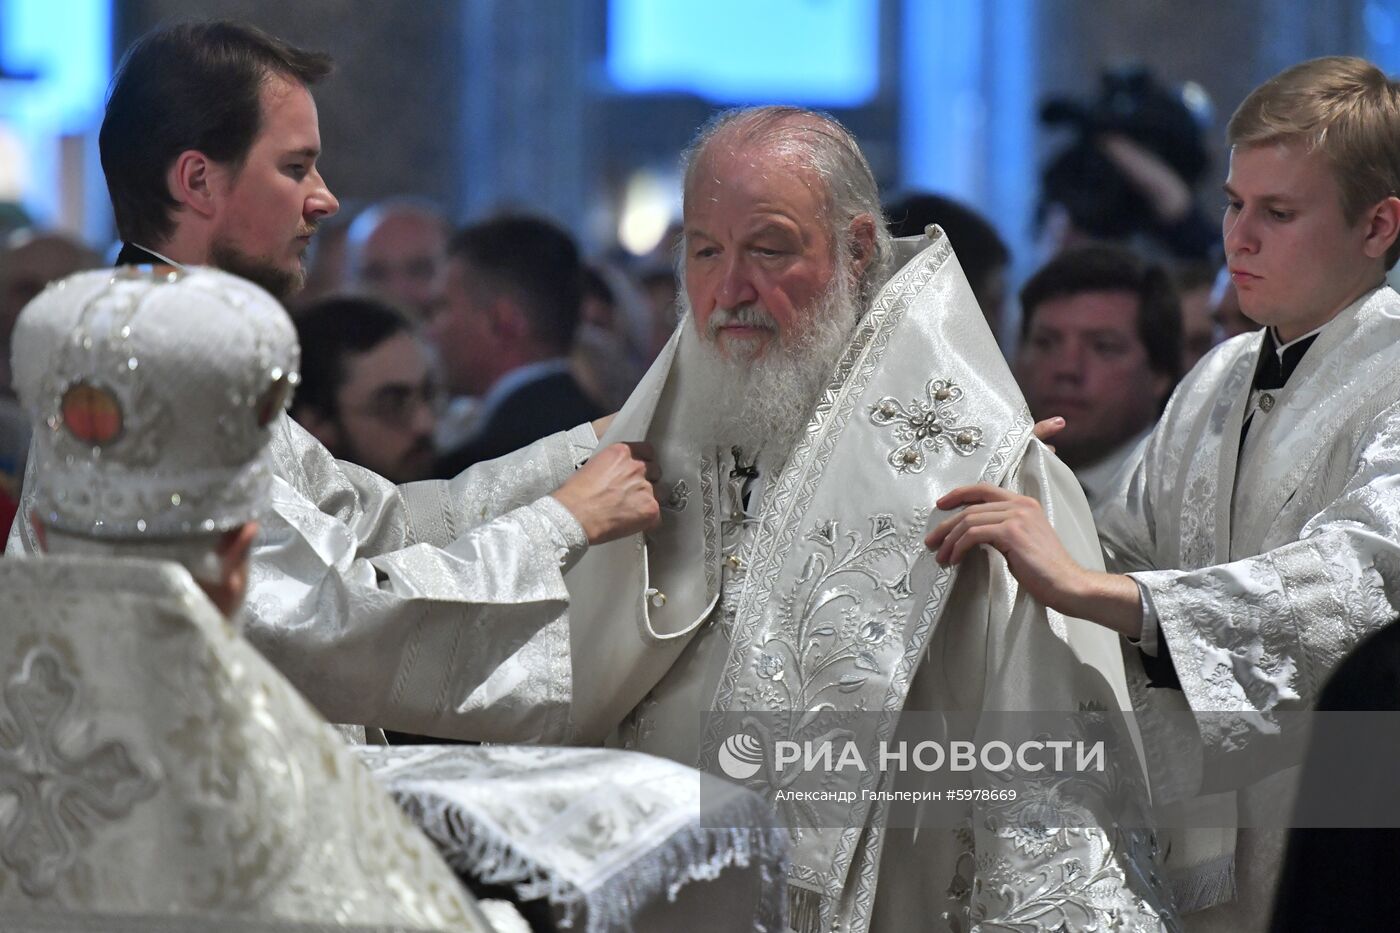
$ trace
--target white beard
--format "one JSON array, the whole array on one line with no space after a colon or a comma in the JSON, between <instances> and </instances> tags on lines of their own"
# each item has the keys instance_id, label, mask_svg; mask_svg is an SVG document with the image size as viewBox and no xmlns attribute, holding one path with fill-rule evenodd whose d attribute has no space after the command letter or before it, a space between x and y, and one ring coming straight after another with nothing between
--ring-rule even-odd
<instances>
[{"instance_id":1,"label":"white beard","mask_svg":"<svg viewBox=\"0 0 1400 933\"><path fill-rule=\"evenodd\" d=\"M755 454L765 469L780 469L811 416L822 390L826 387L858 321L854 285L849 276L837 275L806 316L804 331L782 335L764 308L752 304L733 309L716 309L708 322L709 332L681 344L680 361L687 374L687 389L681 413L687 431L702 447L738 447L751 456ZM729 356L717 346L715 332L720 324L736 320L773 329L762 354L752 358L736 341L729 341ZM682 314L691 310L684 289L678 297Z\"/></svg>"}]
</instances>

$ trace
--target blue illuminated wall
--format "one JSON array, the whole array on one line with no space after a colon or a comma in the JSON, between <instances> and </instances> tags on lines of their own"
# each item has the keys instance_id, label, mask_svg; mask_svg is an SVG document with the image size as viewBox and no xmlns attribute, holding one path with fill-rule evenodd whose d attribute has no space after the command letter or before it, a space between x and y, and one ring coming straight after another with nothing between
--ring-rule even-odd
<instances>
[{"instance_id":1,"label":"blue illuminated wall","mask_svg":"<svg viewBox=\"0 0 1400 933\"><path fill-rule=\"evenodd\" d=\"M690 92L716 103L786 102L831 107L859 106L871 100L879 89L879 3L863 0L609 0L607 74L617 89L633 92Z\"/></svg>"},{"instance_id":2,"label":"blue illuminated wall","mask_svg":"<svg viewBox=\"0 0 1400 933\"><path fill-rule=\"evenodd\" d=\"M1367 55L1392 76L1400 71L1400 3L1395 0L1366 0L1361 14L1367 45Z\"/></svg>"},{"instance_id":3,"label":"blue illuminated wall","mask_svg":"<svg viewBox=\"0 0 1400 933\"><path fill-rule=\"evenodd\" d=\"M42 223L54 223L80 215L89 235L106 235L108 204L96 156L95 139L111 71L111 0L0 0L0 59L8 71L35 74L35 80L7 82L0 88L0 120L22 141L30 156L31 183L25 197L26 206ZM82 159L67 161L68 168L79 165L80 177L60 177L65 161L59 158L59 141L66 136L79 152L90 150Z\"/></svg>"},{"instance_id":4,"label":"blue illuminated wall","mask_svg":"<svg viewBox=\"0 0 1400 933\"><path fill-rule=\"evenodd\" d=\"M0 5L0 59L8 70L37 73L37 80L23 84L18 94L6 94L6 110L20 119L69 132L82 132L101 110L111 71L111 0L5 0Z\"/></svg>"},{"instance_id":5,"label":"blue illuminated wall","mask_svg":"<svg viewBox=\"0 0 1400 933\"><path fill-rule=\"evenodd\" d=\"M1036 197L1038 152L1035 109L1039 93L1040 48L1037 41L1037 6L1033 0L903 0L903 29L901 39L900 186L936 192L964 201L987 218L1011 247L1015 278L1028 275L1033 263L1031 228Z\"/></svg>"}]
</instances>

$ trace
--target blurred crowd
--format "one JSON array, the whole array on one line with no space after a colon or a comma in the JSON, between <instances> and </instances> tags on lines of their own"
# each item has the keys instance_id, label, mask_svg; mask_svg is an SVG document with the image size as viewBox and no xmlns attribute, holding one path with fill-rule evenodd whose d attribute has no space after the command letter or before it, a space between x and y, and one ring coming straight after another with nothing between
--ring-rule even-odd
<instances>
[{"instance_id":1,"label":"blurred crowd","mask_svg":"<svg viewBox=\"0 0 1400 933\"><path fill-rule=\"evenodd\" d=\"M454 475L464 468L621 407L676 325L675 228L649 257L632 257L618 250L590 255L574 233L543 217L506 213L459 226L442 206L413 197L393 197L372 204L346 205L322 223L312 244L306 287L292 302L304 356L293 416L339 458L370 468L396 483ZM1045 157L1037 216L1036 270L1016 291L1010 270L1019 267L996 225L973 206L932 192L894 192L884 207L893 236L919 235L932 223L944 228L1037 419L1064 415L1068 424L1055 440L1059 456L1075 471L1091 500L1154 423L1177 380L1217 343L1255 327L1241 313L1220 254L1219 223L1203 207L1215 198L1198 190L1208 170L1203 123L1182 96L1138 69L1108 73L1095 100L1048 100L1041 113L1045 123L1070 128L1072 140ZM28 449L28 429L9 388L9 335L17 312L49 281L105 263L98 251L61 233L25 228L11 232L0 250L0 386L0 522L11 519Z\"/></svg>"}]
</instances>

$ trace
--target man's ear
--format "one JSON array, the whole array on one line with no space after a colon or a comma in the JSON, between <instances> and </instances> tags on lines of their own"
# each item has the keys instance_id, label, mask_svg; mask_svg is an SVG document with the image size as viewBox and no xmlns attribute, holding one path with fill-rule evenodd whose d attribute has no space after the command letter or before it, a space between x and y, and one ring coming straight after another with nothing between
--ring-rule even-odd
<instances>
[{"instance_id":1,"label":"man's ear","mask_svg":"<svg viewBox=\"0 0 1400 933\"><path fill-rule=\"evenodd\" d=\"M1400 197L1390 195L1371 209L1365 243L1365 254L1371 258L1383 258L1400 235Z\"/></svg>"},{"instance_id":2,"label":"man's ear","mask_svg":"<svg viewBox=\"0 0 1400 933\"><path fill-rule=\"evenodd\" d=\"M180 204L202 217L211 217L216 211L221 193L226 181L227 170L197 150L185 150L178 155L167 173L167 186L172 197Z\"/></svg>"},{"instance_id":3,"label":"man's ear","mask_svg":"<svg viewBox=\"0 0 1400 933\"><path fill-rule=\"evenodd\" d=\"M868 214L862 214L852 220L848 230L852 245L852 256L855 267L853 271L857 279L864 274L874 258L876 237L875 219Z\"/></svg>"},{"instance_id":4,"label":"man's ear","mask_svg":"<svg viewBox=\"0 0 1400 933\"><path fill-rule=\"evenodd\" d=\"M216 549L221 571L221 584L211 595L216 605L227 617L232 618L244 599L248 583L251 548L255 540L259 527L257 522L250 521L223 534Z\"/></svg>"}]
</instances>

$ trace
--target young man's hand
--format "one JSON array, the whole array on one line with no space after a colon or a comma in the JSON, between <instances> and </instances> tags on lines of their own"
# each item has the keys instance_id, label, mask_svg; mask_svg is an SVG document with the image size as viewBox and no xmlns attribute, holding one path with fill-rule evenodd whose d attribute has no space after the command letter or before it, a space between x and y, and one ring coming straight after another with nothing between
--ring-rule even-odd
<instances>
[{"instance_id":1,"label":"young man's hand","mask_svg":"<svg viewBox=\"0 0 1400 933\"><path fill-rule=\"evenodd\" d=\"M654 484L661 477L652 446L645 443L620 443L611 445L599 451L552 495L578 519L590 544L604 543L655 527L659 523L660 512Z\"/></svg>"},{"instance_id":2,"label":"young man's hand","mask_svg":"<svg viewBox=\"0 0 1400 933\"><path fill-rule=\"evenodd\" d=\"M957 488L936 501L940 510L962 509L942 522L924 539L940 564L957 564L977 545L991 546L1005 557L1009 570L1025 590L1045 605L1064 614L1092 621L1133 638L1140 636L1142 621L1138 587L1130 577L1088 570L1077 563L1060 542L1037 500L986 483Z\"/></svg>"}]
</instances>

